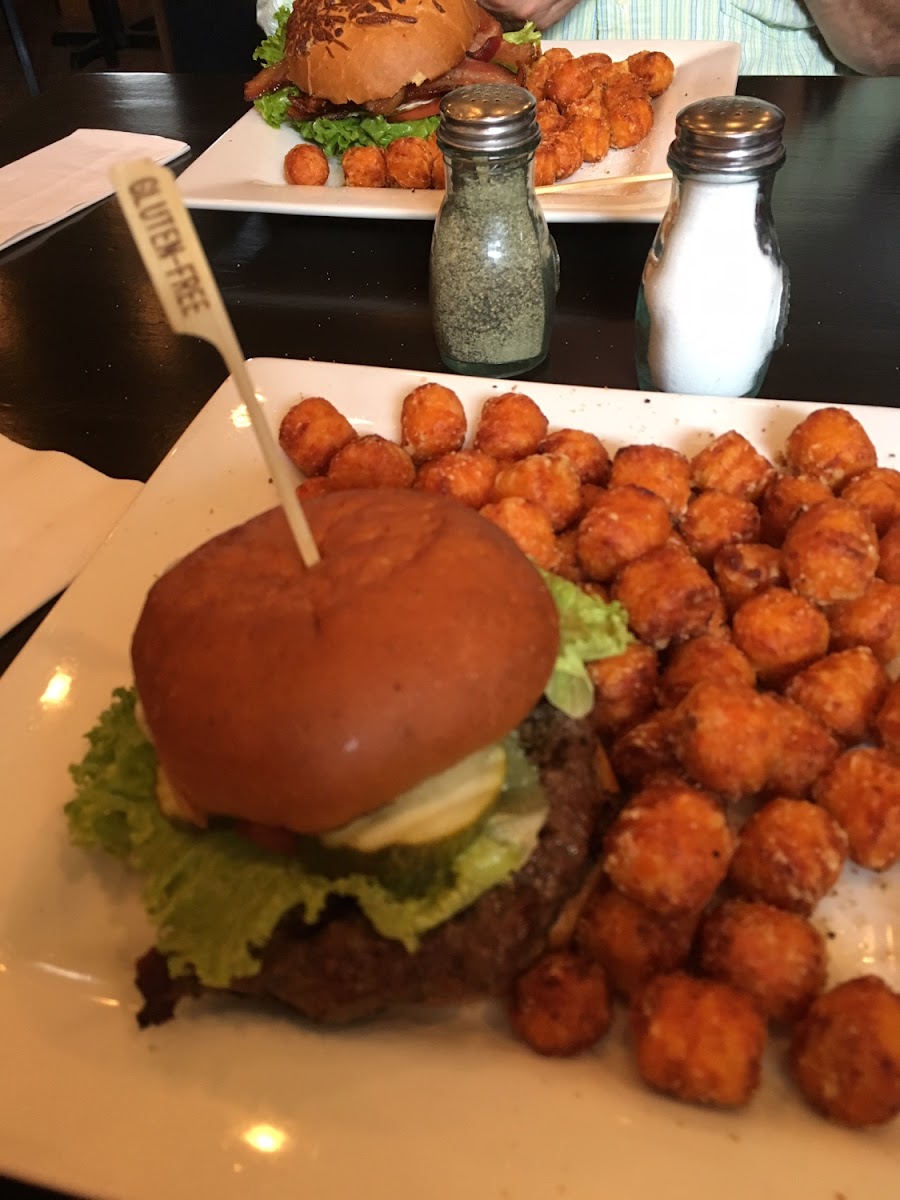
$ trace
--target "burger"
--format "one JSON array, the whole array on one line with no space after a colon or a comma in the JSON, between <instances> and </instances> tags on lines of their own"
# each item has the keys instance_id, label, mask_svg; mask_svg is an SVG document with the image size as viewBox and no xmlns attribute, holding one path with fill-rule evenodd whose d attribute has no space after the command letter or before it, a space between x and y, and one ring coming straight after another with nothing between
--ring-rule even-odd
<instances>
[{"instance_id":1,"label":"burger","mask_svg":"<svg viewBox=\"0 0 900 1200\"><path fill-rule=\"evenodd\" d=\"M376 3L358 3L353 0L294 0L293 8L280 8L275 29L254 54L265 65L245 86L245 98L254 103L265 120L276 127L287 121L308 140L321 143L332 153L340 153L353 143L385 144L397 136L426 135L437 125L440 96L456 87L479 82L524 83L525 67L539 54L540 36L530 22L519 31L505 33L498 20L470 0L380 0Z\"/></svg>"},{"instance_id":2,"label":"burger","mask_svg":"<svg viewBox=\"0 0 900 1200\"><path fill-rule=\"evenodd\" d=\"M621 651L629 639L624 612L538 570L503 531L457 501L426 492L387 489L327 494L304 503L322 561L304 567L281 509L270 510L206 543L172 566L150 587L130 646L135 687L119 689L89 737L86 758L72 769L77 794L66 808L72 839L123 857L141 876L144 902L156 930L156 944L137 961L141 1025L167 1020L182 996L224 992L276 1000L316 1022L343 1023L404 1003L449 1004L500 993L542 951L560 915L584 882L613 802L597 783L584 661Z\"/></svg>"}]
</instances>

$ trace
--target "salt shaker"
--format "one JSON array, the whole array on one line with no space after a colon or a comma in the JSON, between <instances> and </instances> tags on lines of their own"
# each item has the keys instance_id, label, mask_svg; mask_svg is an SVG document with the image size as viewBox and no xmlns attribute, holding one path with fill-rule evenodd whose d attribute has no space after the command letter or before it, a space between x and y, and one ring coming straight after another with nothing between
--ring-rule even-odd
<instances>
[{"instance_id":1,"label":"salt shaker","mask_svg":"<svg viewBox=\"0 0 900 1200\"><path fill-rule=\"evenodd\" d=\"M520 374L539 364L547 356L558 281L558 256L533 184L533 156L540 139L534 96L514 84L478 84L457 88L442 99L437 142L445 160L446 193L435 223L430 256L430 290L434 330L442 360L452 370L470 374L506 377Z\"/></svg>"},{"instance_id":2,"label":"salt shaker","mask_svg":"<svg viewBox=\"0 0 900 1200\"><path fill-rule=\"evenodd\" d=\"M673 178L671 198L644 267L636 312L637 371L641 388L708 395L749 396L757 394L774 351L781 343L789 305L789 278L779 250L770 204L774 175L784 158L782 112L774 106L746 96L705 99L683 108L676 118L676 135L667 155Z\"/></svg>"}]
</instances>

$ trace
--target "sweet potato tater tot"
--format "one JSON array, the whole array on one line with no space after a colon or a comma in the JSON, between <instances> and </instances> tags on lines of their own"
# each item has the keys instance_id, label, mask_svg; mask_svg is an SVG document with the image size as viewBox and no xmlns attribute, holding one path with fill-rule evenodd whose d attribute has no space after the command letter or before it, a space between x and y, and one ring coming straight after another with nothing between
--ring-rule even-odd
<instances>
[{"instance_id":1,"label":"sweet potato tater tot","mask_svg":"<svg viewBox=\"0 0 900 1200\"><path fill-rule=\"evenodd\" d=\"M585 97L568 105L565 111L566 125L568 126L571 118L582 116L602 121L606 129L607 151L608 149L608 117L605 100L605 89L595 80L592 89Z\"/></svg>"},{"instance_id":2,"label":"sweet potato tater tot","mask_svg":"<svg viewBox=\"0 0 900 1200\"><path fill-rule=\"evenodd\" d=\"M387 170L384 150L378 146L369 146L355 145L348 148L344 153L341 163L343 169L345 186L371 188L383 188L387 186Z\"/></svg>"},{"instance_id":3,"label":"sweet potato tater tot","mask_svg":"<svg viewBox=\"0 0 900 1200\"><path fill-rule=\"evenodd\" d=\"M700 966L703 973L728 983L752 996L765 1016L779 1023L792 1023L802 1015L826 983L826 952L823 936L804 916L763 903L737 899L724 902L703 920L700 933Z\"/></svg>"},{"instance_id":4,"label":"sweet potato tater tot","mask_svg":"<svg viewBox=\"0 0 900 1200\"><path fill-rule=\"evenodd\" d=\"M612 596L623 604L628 611L631 628L641 639L658 649L698 636L708 630L719 616L721 603L718 589L703 568L677 545L668 544L649 552L622 567L613 583Z\"/></svg>"},{"instance_id":5,"label":"sweet potato tater tot","mask_svg":"<svg viewBox=\"0 0 900 1200\"><path fill-rule=\"evenodd\" d=\"M875 725L882 744L886 750L900 757L900 679L891 685L885 696L883 703L880 707L875 720Z\"/></svg>"},{"instance_id":6,"label":"sweet potato tater tot","mask_svg":"<svg viewBox=\"0 0 900 1200\"><path fill-rule=\"evenodd\" d=\"M691 494L691 471L689 462L683 454L669 448L650 444L633 444L619 449L614 456L609 481L610 486L619 486L629 484L644 488L659 496L665 503L674 521L680 520L686 510Z\"/></svg>"},{"instance_id":7,"label":"sweet potato tater tot","mask_svg":"<svg viewBox=\"0 0 900 1200\"><path fill-rule=\"evenodd\" d=\"M783 475L775 478L766 489L760 502L761 528L760 532L761 540L771 545L780 547L788 528L796 516L821 501L832 499L831 491L822 483L809 477Z\"/></svg>"},{"instance_id":8,"label":"sweet potato tater tot","mask_svg":"<svg viewBox=\"0 0 900 1200\"><path fill-rule=\"evenodd\" d=\"M608 478L610 470L610 457L602 442L593 434L575 429L564 428L550 433L541 443L539 449L541 453L561 454L568 459L582 482L600 485L604 484Z\"/></svg>"},{"instance_id":9,"label":"sweet potato tater tot","mask_svg":"<svg viewBox=\"0 0 900 1200\"><path fill-rule=\"evenodd\" d=\"M789 1053L791 1069L796 1082L811 1105L830 1119L854 1128L883 1124L900 1113L900 997L877 976L863 976L845 982L816 998L802 1021L794 1029Z\"/></svg>"},{"instance_id":10,"label":"sweet potato tater tot","mask_svg":"<svg viewBox=\"0 0 900 1200\"><path fill-rule=\"evenodd\" d=\"M613 60L610 55L604 52L590 52L579 56L582 62L592 71L600 67L604 68L610 66Z\"/></svg>"},{"instance_id":11,"label":"sweet potato tater tot","mask_svg":"<svg viewBox=\"0 0 900 1200\"><path fill-rule=\"evenodd\" d=\"M385 162L389 186L414 190L431 189L433 176L432 169L433 161L437 152L436 147L425 139L411 136L398 138L388 144L385 150Z\"/></svg>"},{"instance_id":12,"label":"sweet potato tater tot","mask_svg":"<svg viewBox=\"0 0 900 1200\"><path fill-rule=\"evenodd\" d=\"M535 402L524 393L507 392L497 396L491 396L484 402L474 437L474 448L499 459L521 458L536 452L548 432L548 421Z\"/></svg>"},{"instance_id":13,"label":"sweet potato tater tot","mask_svg":"<svg viewBox=\"0 0 900 1200\"><path fill-rule=\"evenodd\" d=\"M558 165L555 152L549 140L542 140L536 149L534 161L534 182L536 187L546 187L554 184L559 176Z\"/></svg>"},{"instance_id":14,"label":"sweet potato tater tot","mask_svg":"<svg viewBox=\"0 0 900 1200\"><path fill-rule=\"evenodd\" d=\"M432 175L431 188L437 190L445 190L446 186L446 164L442 153L437 153L432 160Z\"/></svg>"},{"instance_id":15,"label":"sweet potato tater tot","mask_svg":"<svg viewBox=\"0 0 900 1200\"><path fill-rule=\"evenodd\" d=\"M651 102L646 95L617 92L611 96L608 90L607 97L610 131L610 144L612 148L621 149L637 145L649 134L652 127L654 114Z\"/></svg>"},{"instance_id":16,"label":"sweet potato tater tot","mask_svg":"<svg viewBox=\"0 0 900 1200\"><path fill-rule=\"evenodd\" d=\"M769 588L783 585L785 581L780 552L777 548L760 542L748 542L727 544L717 552L712 563L712 574L719 588L727 610L732 616L745 601Z\"/></svg>"},{"instance_id":17,"label":"sweet potato tater tot","mask_svg":"<svg viewBox=\"0 0 900 1200\"><path fill-rule=\"evenodd\" d=\"M792 430L788 437L785 448L785 457L790 471L796 475L804 475L820 481L836 492L851 478L877 466L877 454L874 446L860 422L848 411L835 407L824 407L814 411Z\"/></svg>"},{"instance_id":18,"label":"sweet potato tater tot","mask_svg":"<svg viewBox=\"0 0 900 1200\"><path fill-rule=\"evenodd\" d=\"M721 807L712 795L691 786L674 775L659 775L652 779L626 803L606 835L602 865L614 886L641 905L667 918L684 917L701 912L725 877L735 843Z\"/></svg>"},{"instance_id":19,"label":"sweet potato tater tot","mask_svg":"<svg viewBox=\"0 0 900 1200\"><path fill-rule=\"evenodd\" d=\"M868 646L879 661L887 666L900 654L900 585L888 583L876 578L859 598L835 605L828 611L832 634L832 648L838 650L860 645Z\"/></svg>"},{"instance_id":20,"label":"sweet potato tater tot","mask_svg":"<svg viewBox=\"0 0 900 1200\"><path fill-rule=\"evenodd\" d=\"M664 52L643 50L628 56L627 61L629 69L645 86L651 98L658 97L670 86L674 77L674 63Z\"/></svg>"},{"instance_id":21,"label":"sweet potato tater tot","mask_svg":"<svg viewBox=\"0 0 900 1200\"><path fill-rule=\"evenodd\" d=\"M291 407L281 420L278 437L280 446L292 461L305 475L312 476L318 475L325 470L335 453L359 436L345 416L339 412L331 402L321 397L306 397Z\"/></svg>"},{"instance_id":22,"label":"sweet potato tater tot","mask_svg":"<svg viewBox=\"0 0 900 1200\"><path fill-rule=\"evenodd\" d=\"M585 97L591 91L594 81L589 67L578 58L573 57L554 66L544 87L544 96L554 101L560 109L564 109L572 103Z\"/></svg>"},{"instance_id":23,"label":"sweet potato tater tot","mask_svg":"<svg viewBox=\"0 0 900 1200\"><path fill-rule=\"evenodd\" d=\"M877 715L888 689L888 678L883 668L869 648L860 646L830 654L811 664L792 678L785 689L785 695L819 719L834 735L848 743L863 741L870 736Z\"/></svg>"},{"instance_id":24,"label":"sweet potato tater tot","mask_svg":"<svg viewBox=\"0 0 900 1200\"><path fill-rule=\"evenodd\" d=\"M900 471L890 468L881 468L877 467L852 478L839 494L842 499L855 504L866 512L874 524L879 536L883 536L894 522L900 519Z\"/></svg>"},{"instance_id":25,"label":"sweet potato tater tot","mask_svg":"<svg viewBox=\"0 0 900 1200\"><path fill-rule=\"evenodd\" d=\"M359 488L398 487L410 487L415 477L415 468L408 454L398 445L376 434L369 434L348 443L334 455L328 466L327 477L335 487L340 489Z\"/></svg>"},{"instance_id":26,"label":"sweet potato tater tot","mask_svg":"<svg viewBox=\"0 0 900 1200\"><path fill-rule=\"evenodd\" d=\"M589 896L582 909L575 929L574 940L577 947L601 964L614 991L629 997L654 976L673 971L684 964L689 954L696 924L695 919L668 920L650 911L615 889L596 888Z\"/></svg>"},{"instance_id":27,"label":"sweet potato tater tot","mask_svg":"<svg viewBox=\"0 0 900 1200\"><path fill-rule=\"evenodd\" d=\"M546 570L555 571L559 563L561 552L549 517L544 509L533 501L522 497L508 497L499 501L486 504L480 510L481 514L504 530L516 543L523 552Z\"/></svg>"},{"instance_id":28,"label":"sweet potato tater tot","mask_svg":"<svg viewBox=\"0 0 900 1200\"><path fill-rule=\"evenodd\" d=\"M311 186L323 186L327 182L329 174L329 164L326 156L319 146L302 143L291 148L284 157L284 174L287 184Z\"/></svg>"},{"instance_id":29,"label":"sweet potato tater tot","mask_svg":"<svg viewBox=\"0 0 900 1200\"><path fill-rule=\"evenodd\" d=\"M321 475L308 477L300 482L295 489L297 497L301 502L306 499L327 494L329 492L335 490L333 486L326 477Z\"/></svg>"},{"instance_id":30,"label":"sweet potato tater tot","mask_svg":"<svg viewBox=\"0 0 900 1200\"><path fill-rule=\"evenodd\" d=\"M560 64L574 58L572 52L563 47L552 47L528 66L526 74L526 88L539 100L544 97L547 84L552 73Z\"/></svg>"},{"instance_id":31,"label":"sweet potato tater tot","mask_svg":"<svg viewBox=\"0 0 900 1200\"><path fill-rule=\"evenodd\" d=\"M602 582L610 579L627 563L656 548L664 546L672 529L671 520L664 502L656 495L640 487L627 485L610 488L597 497L579 524L576 545L578 560L587 578Z\"/></svg>"},{"instance_id":32,"label":"sweet potato tater tot","mask_svg":"<svg viewBox=\"0 0 900 1200\"><path fill-rule=\"evenodd\" d=\"M608 120L604 114L585 112L576 112L566 118L566 128L576 136L581 147L583 161L591 163L601 162L607 155L610 148L610 133Z\"/></svg>"},{"instance_id":33,"label":"sweet potato tater tot","mask_svg":"<svg viewBox=\"0 0 900 1200\"><path fill-rule=\"evenodd\" d=\"M467 427L465 412L457 394L446 386L436 383L425 383L415 388L404 398L401 408L401 444L416 465L458 450L464 443Z\"/></svg>"},{"instance_id":34,"label":"sweet potato tater tot","mask_svg":"<svg viewBox=\"0 0 900 1200\"><path fill-rule=\"evenodd\" d=\"M494 495L499 499L511 496L521 496L536 502L547 512L554 530L561 530L575 520L581 509L581 485L577 474L568 459L561 455L540 453L528 456L516 462L500 465L494 484Z\"/></svg>"},{"instance_id":35,"label":"sweet potato tater tot","mask_svg":"<svg viewBox=\"0 0 900 1200\"><path fill-rule=\"evenodd\" d=\"M900 858L900 760L883 748L855 747L843 753L817 783L812 797L838 821L847 834L850 858L860 865L874 871L884 871Z\"/></svg>"},{"instance_id":36,"label":"sweet potato tater tot","mask_svg":"<svg viewBox=\"0 0 900 1200\"><path fill-rule=\"evenodd\" d=\"M508 1018L515 1033L528 1045L539 1053L550 1056L571 1056L592 1046L606 1034L612 1022L612 1010L606 977L601 964L569 949L547 952L516 979L508 1005Z\"/></svg>"},{"instance_id":37,"label":"sweet potato tater tot","mask_svg":"<svg viewBox=\"0 0 900 1200\"><path fill-rule=\"evenodd\" d=\"M691 460L692 485L699 490L714 490L735 495L754 502L758 501L775 475L775 469L771 462L758 452L744 436L735 431L729 431L716 438Z\"/></svg>"},{"instance_id":38,"label":"sweet potato tater tot","mask_svg":"<svg viewBox=\"0 0 900 1200\"><path fill-rule=\"evenodd\" d=\"M622 784L632 789L641 787L657 773L679 767L672 746L672 710L660 710L618 736L612 743L609 756L616 776Z\"/></svg>"},{"instance_id":39,"label":"sweet potato tater tot","mask_svg":"<svg viewBox=\"0 0 900 1200\"><path fill-rule=\"evenodd\" d=\"M782 551L785 574L793 590L820 605L855 599L863 594L874 577L878 564L878 541L876 531L869 517L854 505L838 499L819 502L796 517L785 535Z\"/></svg>"},{"instance_id":40,"label":"sweet potato tater tot","mask_svg":"<svg viewBox=\"0 0 900 1200\"><path fill-rule=\"evenodd\" d=\"M736 495L708 489L700 493L690 501L681 523L680 531L690 550L701 564L709 567L718 551L727 545L744 542L753 542L758 539L760 519L758 509L748 500Z\"/></svg>"},{"instance_id":41,"label":"sweet potato tater tot","mask_svg":"<svg viewBox=\"0 0 900 1200\"><path fill-rule=\"evenodd\" d=\"M552 149L556 163L557 179L566 179L582 166L584 157L581 144L575 132L567 127L550 135L547 139L547 143Z\"/></svg>"},{"instance_id":42,"label":"sweet potato tater tot","mask_svg":"<svg viewBox=\"0 0 900 1200\"><path fill-rule=\"evenodd\" d=\"M878 576L887 582L894 584L900 584L900 521L896 521L888 530L881 539L879 543L879 559Z\"/></svg>"},{"instance_id":43,"label":"sweet potato tater tot","mask_svg":"<svg viewBox=\"0 0 900 1200\"><path fill-rule=\"evenodd\" d=\"M701 635L679 645L672 651L661 678L658 694L660 703L667 707L675 707L697 683L706 681L752 688L756 681L756 673L747 656L731 641L715 633Z\"/></svg>"},{"instance_id":44,"label":"sweet potato tater tot","mask_svg":"<svg viewBox=\"0 0 900 1200\"><path fill-rule=\"evenodd\" d=\"M839 823L820 806L805 800L776 797L754 812L740 831L737 847L730 864L728 878L732 887L740 896L806 915L811 913L837 881L847 855L847 837Z\"/></svg>"},{"instance_id":45,"label":"sweet potato tater tot","mask_svg":"<svg viewBox=\"0 0 900 1200\"><path fill-rule=\"evenodd\" d=\"M542 137L547 138L550 134L560 131L567 121L556 104L552 99L542 99L537 102L536 109L536 119L540 129Z\"/></svg>"},{"instance_id":46,"label":"sweet potato tater tot","mask_svg":"<svg viewBox=\"0 0 900 1200\"><path fill-rule=\"evenodd\" d=\"M603 733L614 733L637 723L649 714L654 707L658 677L657 654L652 648L639 642L632 642L623 652L587 664L587 669L595 688L595 699L592 717L595 727Z\"/></svg>"},{"instance_id":47,"label":"sweet potato tater tot","mask_svg":"<svg viewBox=\"0 0 900 1200\"><path fill-rule=\"evenodd\" d=\"M735 1108L748 1102L760 1083L762 1056L766 1041L766 1024L754 1001L745 993L719 980L695 979L681 972L654 977L636 996L631 1006L631 1023L639 1072L649 1086L684 1101Z\"/></svg>"},{"instance_id":48,"label":"sweet potato tater tot","mask_svg":"<svg viewBox=\"0 0 900 1200\"><path fill-rule=\"evenodd\" d=\"M753 665L761 682L773 686L780 685L792 674L824 655L828 648L830 633L828 621L821 611L807 600L784 588L772 587L745 601L733 616L732 627L734 640Z\"/></svg>"},{"instance_id":49,"label":"sweet potato tater tot","mask_svg":"<svg viewBox=\"0 0 900 1200\"><path fill-rule=\"evenodd\" d=\"M698 783L728 800L735 800L761 792L769 779L775 757L780 748L779 730L773 719L773 710L768 698L751 687L717 682L703 682L696 684L674 711L671 732L674 753L684 770Z\"/></svg>"},{"instance_id":50,"label":"sweet potato tater tot","mask_svg":"<svg viewBox=\"0 0 900 1200\"><path fill-rule=\"evenodd\" d=\"M841 749L840 744L819 720L800 706L785 698L768 692L763 698L771 709L773 723L777 729L778 749L770 769L767 785L770 794L801 797L806 796L816 781L835 760Z\"/></svg>"},{"instance_id":51,"label":"sweet potato tater tot","mask_svg":"<svg viewBox=\"0 0 900 1200\"><path fill-rule=\"evenodd\" d=\"M447 454L422 464L417 471L414 487L453 496L470 507L480 509L490 500L498 467L496 459L477 451L464 450Z\"/></svg>"}]
</instances>

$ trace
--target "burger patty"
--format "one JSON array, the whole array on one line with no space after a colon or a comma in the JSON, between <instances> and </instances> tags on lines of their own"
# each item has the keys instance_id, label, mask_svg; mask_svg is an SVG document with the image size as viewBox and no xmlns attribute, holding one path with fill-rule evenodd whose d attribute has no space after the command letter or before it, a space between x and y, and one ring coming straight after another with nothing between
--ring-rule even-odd
<instances>
[{"instance_id":1,"label":"burger patty","mask_svg":"<svg viewBox=\"0 0 900 1200\"><path fill-rule=\"evenodd\" d=\"M261 969L255 976L234 980L229 991L243 995L280 1001L313 1021L339 1025L372 1015L394 1004L448 1005L505 992L513 978L539 954L562 908L583 882L599 839L616 812L613 798L599 792L594 769L595 738L588 721L573 721L543 702L519 729L523 747L539 771L550 809L533 855L508 882L491 888L468 908L423 936L415 953L408 952L402 944L379 934L350 900L334 904L316 925L308 925L298 909L286 914L261 952ZM191 976L170 980L163 955L153 948L137 963L137 983L146 1003L137 1018L142 1027L168 1020L181 996L213 992Z\"/></svg>"}]
</instances>

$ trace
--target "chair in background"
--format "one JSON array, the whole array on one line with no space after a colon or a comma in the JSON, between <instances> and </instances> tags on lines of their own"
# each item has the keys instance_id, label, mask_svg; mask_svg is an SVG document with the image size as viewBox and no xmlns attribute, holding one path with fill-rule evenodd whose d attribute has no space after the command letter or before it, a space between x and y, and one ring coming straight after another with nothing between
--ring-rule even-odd
<instances>
[{"instance_id":1,"label":"chair in background","mask_svg":"<svg viewBox=\"0 0 900 1200\"><path fill-rule=\"evenodd\" d=\"M39 88L32 62L19 20L14 0L2 0L3 12L18 58L24 74L29 93L33 96L38 94Z\"/></svg>"},{"instance_id":2,"label":"chair in background","mask_svg":"<svg viewBox=\"0 0 900 1200\"><path fill-rule=\"evenodd\" d=\"M167 70L188 73L228 72L245 74L248 79L259 69L252 59L252 53L264 36L256 22L254 0L154 0L154 11Z\"/></svg>"},{"instance_id":3,"label":"chair in background","mask_svg":"<svg viewBox=\"0 0 900 1200\"><path fill-rule=\"evenodd\" d=\"M126 28L117 0L88 0L94 29L82 32L65 31L54 34L52 39L53 45L73 47L70 61L73 69L80 69L102 57L108 67L115 68L119 66L119 50L135 48L159 48L160 40L152 17ZM4 4L12 0L3 0Z\"/></svg>"}]
</instances>

